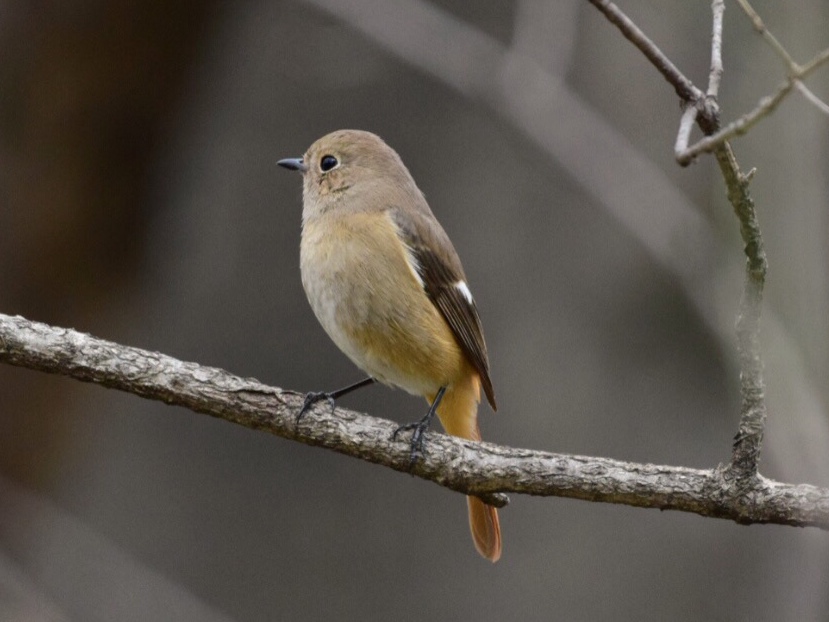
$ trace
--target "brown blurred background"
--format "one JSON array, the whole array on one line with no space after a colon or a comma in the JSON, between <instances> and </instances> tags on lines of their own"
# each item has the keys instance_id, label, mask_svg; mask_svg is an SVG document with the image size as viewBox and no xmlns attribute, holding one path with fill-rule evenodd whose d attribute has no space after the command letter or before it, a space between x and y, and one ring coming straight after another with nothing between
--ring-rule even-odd
<instances>
[{"instance_id":1,"label":"brown blurred background","mask_svg":"<svg viewBox=\"0 0 829 622\"><path fill-rule=\"evenodd\" d=\"M671 159L680 108L669 86L590 5L575 0L498 2L325 0L227 3L54 1L0 4L0 311L81 330L297 390L333 389L362 377L329 341L309 311L298 277L300 180L274 166L330 130L347 127L376 131L400 152L460 252L483 317L501 411L480 410L484 438L508 445L705 468L727 460L739 409L733 327L742 281L741 246L720 178L709 157L684 170ZM736 524L693 516L555 499L514 498L502 515L506 549L497 566L479 560L469 540L462 497L422 481L192 413L57 377L0 365L0 620L548 620L829 620L829 535L812 530ZM753 189L768 247L770 266L764 333L770 416L762 470L767 477L829 485L829 286L827 282L829 120L796 95L734 146L744 169L757 168ZM746 111L783 79L783 67L734 4L727 2L722 103L726 120ZM699 86L708 78L710 18L708 3L630 1L623 7ZM828 45L829 6L821 0L756 5L770 28L800 62ZM420 415L424 404L398 391L372 387L344 401L349 406L405 422ZM819 95L829 98L829 68L808 82Z\"/></svg>"}]
</instances>

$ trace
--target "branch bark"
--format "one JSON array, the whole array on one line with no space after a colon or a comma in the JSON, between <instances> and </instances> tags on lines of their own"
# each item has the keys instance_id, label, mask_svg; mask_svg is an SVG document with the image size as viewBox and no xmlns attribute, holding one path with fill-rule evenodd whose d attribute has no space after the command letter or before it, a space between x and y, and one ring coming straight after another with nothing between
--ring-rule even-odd
<instances>
[{"instance_id":1,"label":"branch bark","mask_svg":"<svg viewBox=\"0 0 829 622\"><path fill-rule=\"evenodd\" d=\"M225 371L178 360L166 355L102 340L76 331L0 314L0 361L35 370L67 376L191 410L291 440L325 448L428 480L457 492L479 496L500 507L506 504L504 493L555 496L652 508L677 510L744 523L771 523L829 529L829 490L806 484L795 485L772 481L759 476L747 481L735 481L724 467L707 470L626 462L612 459L559 454L474 442L429 432L422 459L410 469L409 444L405 438L392 442L396 423L344 409L318 405L296 426L295 419L304 395L233 375Z\"/></svg>"}]
</instances>

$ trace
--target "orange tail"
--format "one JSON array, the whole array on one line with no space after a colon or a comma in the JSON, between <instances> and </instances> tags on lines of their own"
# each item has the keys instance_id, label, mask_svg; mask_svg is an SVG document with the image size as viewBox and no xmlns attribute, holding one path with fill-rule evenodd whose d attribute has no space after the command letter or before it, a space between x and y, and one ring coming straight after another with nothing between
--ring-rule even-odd
<instances>
[{"instance_id":1,"label":"orange tail","mask_svg":"<svg viewBox=\"0 0 829 622\"><path fill-rule=\"evenodd\" d=\"M470 370L469 375L464 379L448 387L438 408L437 413L446 432L451 435L477 441L481 440L477 419L477 410L480 397L480 383L476 374ZM467 500L471 533L476 549L485 558L495 563L500 557L502 548L500 526L496 508L488 505L476 497L468 496Z\"/></svg>"},{"instance_id":2,"label":"orange tail","mask_svg":"<svg viewBox=\"0 0 829 622\"><path fill-rule=\"evenodd\" d=\"M500 559L502 546L499 520L496 508L488 505L476 497L468 496L467 499L470 527L475 546L480 555L494 563Z\"/></svg>"}]
</instances>

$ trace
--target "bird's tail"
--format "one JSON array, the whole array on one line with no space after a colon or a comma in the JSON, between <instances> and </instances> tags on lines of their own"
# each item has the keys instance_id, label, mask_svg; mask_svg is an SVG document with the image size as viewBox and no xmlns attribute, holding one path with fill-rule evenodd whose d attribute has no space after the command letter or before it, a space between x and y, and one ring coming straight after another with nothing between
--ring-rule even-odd
<instances>
[{"instance_id":1,"label":"bird's tail","mask_svg":"<svg viewBox=\"0 0 829 622\"><path fill-rule=\"evenodd\" d=\"M480 398L480 381L473 371L464 380L454 383L448 387L437 409L437 414L446 432L451 435L476 441L481 440L477 419L477 411ZM479 497L468 496L467 500L471 533L476 548L483 557L493 562L497 562L501 555L501 535L497 509L486 504Z\"/></svg>"}]
</instances>

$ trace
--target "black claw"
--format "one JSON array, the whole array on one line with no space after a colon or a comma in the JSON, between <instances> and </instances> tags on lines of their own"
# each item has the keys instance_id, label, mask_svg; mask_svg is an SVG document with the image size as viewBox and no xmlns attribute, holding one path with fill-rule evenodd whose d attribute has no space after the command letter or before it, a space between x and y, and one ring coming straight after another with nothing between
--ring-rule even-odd
<instances>
[{"instance_id":1,"label":"black claw","mask_svg":"<svg viewBox=\"0 0 829 622\"><path fill-rule=\"evenodd\" d=\"M304 415L308 413L315 404L323 400L327 401L333 414L336 407L335 400L355 390L376 382L373 378L369 377L361 381L338 390L331 392L310 392L306 394L303 404L295 419L295 423L298 424Z\"/></svg>"},{"instance_id":2,"label":"black claw","mask_svg":"<svg viewBox=\"0 0 829 622\"><path fill-rule=\"evenodd\" d=\"M410 456L410 466L413 466L422 455L424 432L429 426L429 422L424 419L399 426L394 432L392 438L395 442L399 434L405 431L413 430L412 438L410 444L411 451Z\"/></svg>"},{"instance_id":3,"label":"black claw","mask_svg":"<svg viewBox=\"0 0 829 622\"><path fill-rule=\"evenodd\" d=\"M299 424L303 416L317 403L324 400L328 401L332 414L336 406L334 394L325 392L308 392L305 397L301 408L295 419L295 423Z\"/></svg>"},{"instance_id":4,"label":"black claw","mask_svg":"<svg viewBox=\"0 0 829 622\"><path fill-rule=\"evenodd\" d=\"M414 466L419 458L423 456L423 446L425 438L425 433L429 428L438 406L447 388L441 387L436 396L428 411L424 417L418 421L399 426L394 432L391 440L396 441L399 434L404 431L413 430L410 446L410 467Z\"/></svg>"}]
</instances>

